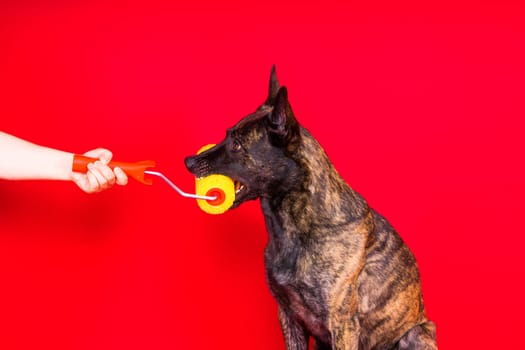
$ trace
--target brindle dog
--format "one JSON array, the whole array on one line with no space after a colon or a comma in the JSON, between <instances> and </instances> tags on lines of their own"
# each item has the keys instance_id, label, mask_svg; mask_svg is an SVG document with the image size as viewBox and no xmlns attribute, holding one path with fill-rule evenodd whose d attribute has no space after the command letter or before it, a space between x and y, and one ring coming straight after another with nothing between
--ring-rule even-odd
<instances>
[{"instance_id":1,"label":"brindle dog","mask_svg":"<svg viewBox=\"0 0 525 350\"><path fill-rule=\"evenodd\" d=\"M269 239L265 252L265 262L268 284L279 306L279 317L287 349L306 350L312 336L317 350L326 349L437 349L434 324L427 319L423 302L418 269L413 255L386 219L369 207L363 198L349 187L337 172L322 148L307 130L298 123L288 101L287 88L280 87L272 66L268 99L254 113L247 116L227 131L226 137L220 144L196 156L185 158L186 167L198 178L211 174L223 174L235 179L236 191L235 207L248 200L259 198L266 223Z\"/></svg>"}]
</instances>

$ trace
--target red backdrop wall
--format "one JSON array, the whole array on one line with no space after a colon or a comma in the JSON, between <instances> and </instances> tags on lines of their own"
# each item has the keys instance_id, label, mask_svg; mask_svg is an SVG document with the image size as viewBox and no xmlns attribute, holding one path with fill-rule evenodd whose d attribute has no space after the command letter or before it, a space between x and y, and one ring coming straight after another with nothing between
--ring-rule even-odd
<instances>
[{"instance_id":1,"label":"red backdrop wall","mask_svg":"<svg viewBox=\"0 0 525 350\"><path fill-rule=\"evenodd\" d=\"M265 100L270 66L275 62L281 83L287 86L296 117L318 138L344 178L395 226L418 258L428 314L437 324L440 349L517 348L521 342L524 310L522 198L525 194L523 163L525 61L523 11L520 5L502 2L439 2L435 4L325 2L321 4L268 2L253 4L239 1L168 4L139 1L111 4L87 1L73 3L20 1L0 4L0 129L38 143L78 153L100 146L110 148L119 160L155 159L159 169L187 191L194 186L182 160L205 144L222 140L225 130ZM0 348L5 349L284 349L274 303L266 287L262 254L267 238L257 201L220 216L205 215L192 200L181 198L158 179L150 188L136 182L95 195L86 195L69 182L0 182Z\"/></svg>"}]
</instances>

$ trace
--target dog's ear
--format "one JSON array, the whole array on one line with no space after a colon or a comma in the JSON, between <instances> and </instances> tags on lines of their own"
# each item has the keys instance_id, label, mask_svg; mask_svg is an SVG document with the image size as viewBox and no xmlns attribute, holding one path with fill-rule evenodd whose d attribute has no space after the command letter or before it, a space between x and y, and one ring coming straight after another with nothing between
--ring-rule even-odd
<instances>
[{"instance_id":1,"label":"dog's ear","mask_svg":"<svg viewBox=\"0 0 525 350\"><path fill-rule=\"evenodd\" d=\"M287 88L282 86L277 92L273 102L273 108L272 112L268 115L270 126L271 131L276 134L283 135L286 133L287 115L287 110L289 106Z\"/></svg>"},{"instance_id":2,"label":"dog's ear","mask_svg":"<svg viewBox=\"0 0 525 350\"><path fill-rule=\"evenodd\" d=\"M273 64L271 69L269 85L269 89L268 96L264 104L265 105L271 106L273 105L278 92L280 87L278 79L277 80L276 69L275 64Z\"/></svg>"},{"instance_id":3,"label":"dog's ear","mask_svg":"<svg viewBox=\"0 0 525 350\"><path fill-rule=\"evenodd\" d=\"M288 100L287 87L281 87L278 91L276 95L272 110L268 116L269 133L272 143L278 146L285 146L289 148L293 146L299 138L299 125L294 115Z\"/></svg>"}]
</instances>

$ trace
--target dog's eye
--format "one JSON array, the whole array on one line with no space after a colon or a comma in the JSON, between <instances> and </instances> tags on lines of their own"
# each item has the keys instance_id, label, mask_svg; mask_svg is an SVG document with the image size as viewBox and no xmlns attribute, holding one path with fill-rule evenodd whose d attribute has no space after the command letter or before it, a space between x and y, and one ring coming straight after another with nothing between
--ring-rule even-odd
<instances>
[{"instance_id":1,"label":"dog's eye","mask_svg":"<svg viewBox=\"0 0 525 350\"><path fill-rule=\"evenodd\" d=\"M234 140L231 147L233 151L237 152L241 150L242 148L241 144L236 140Z\"/></svg>"}]
</instances>

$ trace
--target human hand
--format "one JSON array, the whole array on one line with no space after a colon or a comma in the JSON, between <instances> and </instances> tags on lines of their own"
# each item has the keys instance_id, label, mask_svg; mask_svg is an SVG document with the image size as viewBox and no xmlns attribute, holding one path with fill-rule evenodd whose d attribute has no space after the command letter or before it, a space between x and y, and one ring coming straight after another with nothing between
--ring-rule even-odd
<instances>
[{"instance_id":1,"label":"human hand","mask_svg":"<svg viewBox=\"0 0 525 350\"><path fill-rule=\"evenodd\" d=\"M93 163L88 164L88 172L84 174L82 173L73 172L71 176L74 183L82 190L87 193L94 193L102 191L112 187L115 183L122 186L127 184L128 178L124 171L117 166L113 170L107 165L110 161L112 157L112 153L106 149L98 148L84 153L85 156L93 158L98 158L99 160Z\"/></svg>"}]
</instances>

